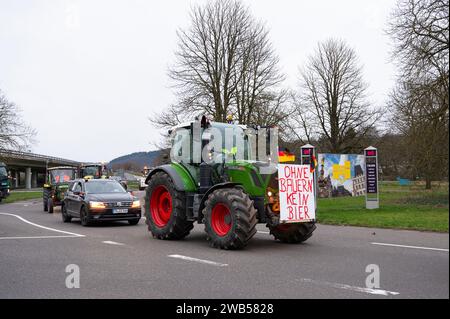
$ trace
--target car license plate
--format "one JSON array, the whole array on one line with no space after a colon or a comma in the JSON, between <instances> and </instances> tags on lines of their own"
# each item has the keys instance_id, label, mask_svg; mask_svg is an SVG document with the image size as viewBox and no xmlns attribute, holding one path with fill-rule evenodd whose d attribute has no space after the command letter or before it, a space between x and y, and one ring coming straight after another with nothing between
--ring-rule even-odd
<instances>
[{"instance_id":1,"label":"car license plate","mask_svg":"<svg viewBox=\"0 0 450 319\"><path fill-rule=\"evenodd\" d=\"M128 209L114 209L113 212L113 214L124 214L128 213Z\"/></svg>"}]
</instances>

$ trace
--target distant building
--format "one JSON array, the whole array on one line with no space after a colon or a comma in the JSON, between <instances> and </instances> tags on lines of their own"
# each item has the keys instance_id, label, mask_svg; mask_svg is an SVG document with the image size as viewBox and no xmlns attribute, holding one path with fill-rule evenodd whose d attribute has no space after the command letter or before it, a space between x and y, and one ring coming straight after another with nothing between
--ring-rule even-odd
<instances>
[{"instance_id":1,"label":"distant building","mask_svg":"<svg viewBox=\"0 0 450 319\"><path fill-rule=\"evenodd\" d=\"M355 175L353 179L352 178L353 184L353 196L361 196L365 195L366 190L365 187L365 177L362 169L360 165L356 165L355 168Z\"/></svg>"}]
</instances>

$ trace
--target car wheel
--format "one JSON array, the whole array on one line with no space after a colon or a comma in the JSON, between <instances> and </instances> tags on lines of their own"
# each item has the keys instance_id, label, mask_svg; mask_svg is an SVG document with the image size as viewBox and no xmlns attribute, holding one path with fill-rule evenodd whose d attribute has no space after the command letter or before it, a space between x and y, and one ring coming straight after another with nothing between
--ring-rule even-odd
<instances>
[{"instance_id":1,"label":"car wheel","mask_svg":"<svg viewBox=\"0 0 450 319\"><path fill-rule=\"evenodd\" d=\"M61 214L63 222L67 223L71 222L72 218L73 217L68 214L66 206L63 204L61 208Z\"/></svg>"},{"instance_id":2,"label":"car wheel","mask_svg":"<svg viewBox=\"0 0 450 319\"><path fill-rule=\"evenodd\" d=\"M132 220L128 220L128 223L131 225L137 225L139 223L140 219L134 219Z\"/></svg>"},{"instance_id":3,"label":"car wheel","mask_svg":"<svg viewBox=\"0 0 450 319\"><path fill-rule=\"evenodd\" d=\"M81 225L84 226L89 226L93 223L89 220L89 214L87 209L85 208L87 207L83 207L81 210L80 215Z\"/></svg>"}]
</instances>

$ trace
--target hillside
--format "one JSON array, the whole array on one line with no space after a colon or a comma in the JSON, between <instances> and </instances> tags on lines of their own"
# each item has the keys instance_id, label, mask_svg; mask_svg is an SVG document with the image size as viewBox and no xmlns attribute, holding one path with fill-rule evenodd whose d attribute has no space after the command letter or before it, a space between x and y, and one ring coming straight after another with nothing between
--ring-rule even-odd
<instances>
[{"instance_id":1,"label":"hillside","mask_svg":"<svg viewBox=\"0 0 450 319\"><path fill-rule=\"evenodd\" d=\"M158 149L157 151L141 152L137 152L121 156L110 161L109 164L110 167L128 165L140 170L145 166L149 166L149 167L153 165L155 160L160 155L160 151Z\"/></svg>"}]
</instances>

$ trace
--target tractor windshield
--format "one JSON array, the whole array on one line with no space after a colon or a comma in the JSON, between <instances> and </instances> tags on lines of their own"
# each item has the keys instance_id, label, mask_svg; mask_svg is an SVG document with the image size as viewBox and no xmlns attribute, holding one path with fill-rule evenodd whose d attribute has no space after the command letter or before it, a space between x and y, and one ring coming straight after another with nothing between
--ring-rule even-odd
<instances>
[{"instance_id":1,"label":"tractor windshield","mask_svg":"<svg viewBox=\"0 0 450 319\"><path fill-rule=\"evenodd\" d=\"M69 169L59 169L55 170L51 170L50 173L51 182L54 183L58 183L67 182L75 178L75 170Z\"/></svg>"},{"instance_id":2,"label":"tractor windshield","mask_svg":"<svg viewBox=\"0 0 450 319\"><path fill-rule=\"evenodd\" d=\"M97 166L87 166L82 169L82 177L89 176L100 177L100 168Z\"/></svg>"},{"instance_id":3,"label":"tractor windshield","mask_svg":"<svg viewBox=\"0 0 450 319\"><path fill-rule=\"evenodd\" d=\"M209 142L213 145L215 154L219 153L226 158L226 163L233 160L277 164L278 162L278 133L276 128L252 128L244 126L212 122L211 124Z\"/></svg>"}]
</instances>

